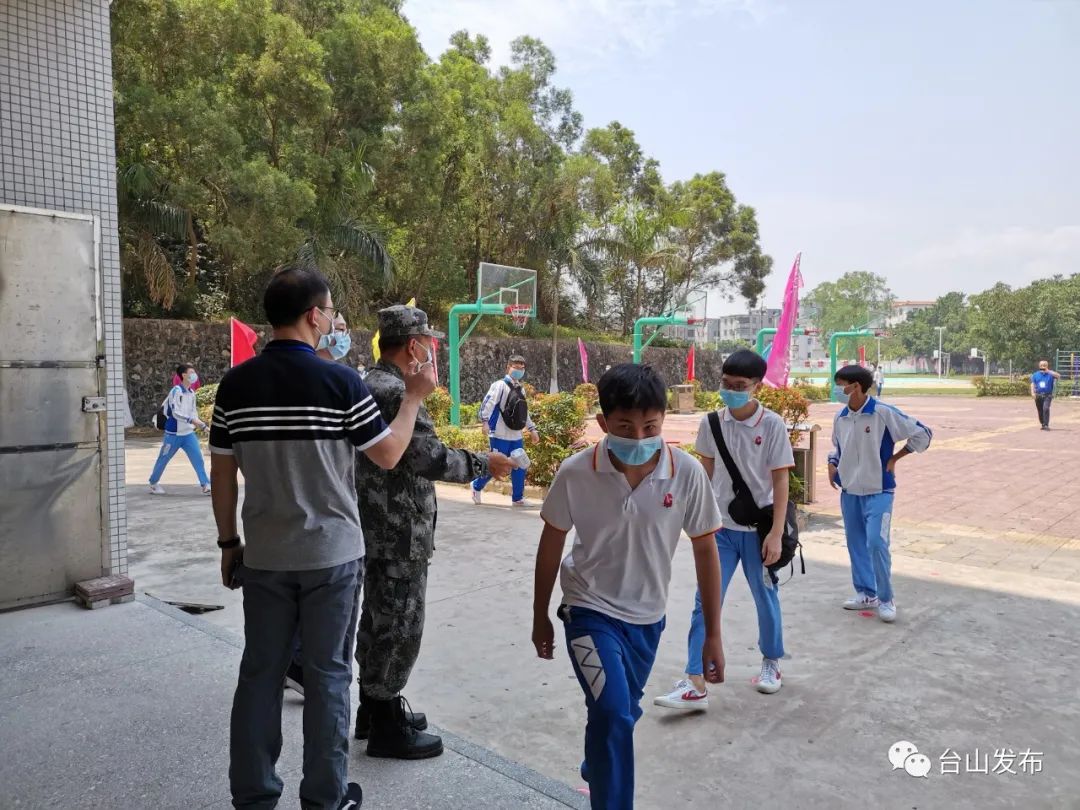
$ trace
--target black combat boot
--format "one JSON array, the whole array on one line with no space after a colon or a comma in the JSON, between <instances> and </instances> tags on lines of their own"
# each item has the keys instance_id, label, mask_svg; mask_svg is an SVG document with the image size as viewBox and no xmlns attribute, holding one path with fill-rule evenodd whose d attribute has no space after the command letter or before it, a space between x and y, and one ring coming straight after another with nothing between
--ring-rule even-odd
<instances>
[{"instance_id":1,"label":"black combat boot","mask_svg":"<svg viewBox=\"0 0 1080 810\"><path fill-rule=\"evenodd\" d=\"M362 687L359 694L359 705L356 715L354 734L354 738L358 740L366 740L369 735L371 720L371 712L368 704L373 700L365 696ZM417 731L425 731L429 725L425 713L415 713L410 710L406 710L406 716L408 724Z\"/></svg>"},{"instance_id":2,"label":"black combat boot","mask_svg":"<svg viewBox=\"0 0 1080 810\"><path fill-rule=\"evenodd\" d=\"M391 700L385 701L368 700L371 722L367 750L368 755L374 757L406 759L422 759L440 755L444 751L441 737L414 729L407 721L405 699L400 696Z\"/></svg>"}]
</instances>

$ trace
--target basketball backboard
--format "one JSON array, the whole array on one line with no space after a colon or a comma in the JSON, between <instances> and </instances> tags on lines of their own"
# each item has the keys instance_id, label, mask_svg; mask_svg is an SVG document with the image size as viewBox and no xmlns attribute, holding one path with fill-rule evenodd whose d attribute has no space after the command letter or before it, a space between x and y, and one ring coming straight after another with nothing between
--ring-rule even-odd
<instances>
[{"instance_id":1,"label":"basketball backboard","mask_svg":"<svg viewBox=\"0 0 1080 810\"><path fill-rule=\"evenodd\" d=\"M680 318L684 318L688 326L704 327L706 323L707 309L707 292L701 291L693 291L679 297L675 306L667 313Z\"/></svg>"},{"instance_id":2,"label":"basketball backboard","mask_svg":"<svg viewBox=\"0 0 1080 810\"><path fill-rule=\"evenodd\" d=\"M507 315L514 313L531 317L536 316L536 271L529 269L481 262L478 271L478 304L497 304L504 307Z\"/></svg>"}]
</instances>

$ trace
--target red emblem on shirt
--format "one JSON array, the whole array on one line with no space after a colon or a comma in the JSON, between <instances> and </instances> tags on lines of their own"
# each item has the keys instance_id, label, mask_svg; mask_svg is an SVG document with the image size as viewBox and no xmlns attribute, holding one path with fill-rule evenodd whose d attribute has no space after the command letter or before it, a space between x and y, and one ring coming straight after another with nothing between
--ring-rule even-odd
<instances>
[{"instance_id":1,"label":"red emblem on shirt","mask_svg":"<svg viewBox=\"0 0 1080 810\"><path fill-rule=\"evenodd\" d=\"M663 502L664 507L669 508L673 506L673 496L671 493L667 493L664 497Z\"/></svg>"},{"instance_id":2,"label":"red emblem on shirt","mask_svg":"<svg viewBox=\"0 0 1080 810\"><path fill-rule=\"evenodd\" d=\"M759 436L756 436L754 441L755 445L761 445L762 443L762 436L758 435Z\"/></svg>"},{"instance_id":3,"label":"red emblem on shirt","mask_svg":"<svg viewBox=\"0 0 1080 810\"><path fill-rule=\"evenodd\" d=\"M865 431L866 433L870 433L871 431L871 427L872 426L868 425L865 427Z\"/></svg>"}]
</instances>

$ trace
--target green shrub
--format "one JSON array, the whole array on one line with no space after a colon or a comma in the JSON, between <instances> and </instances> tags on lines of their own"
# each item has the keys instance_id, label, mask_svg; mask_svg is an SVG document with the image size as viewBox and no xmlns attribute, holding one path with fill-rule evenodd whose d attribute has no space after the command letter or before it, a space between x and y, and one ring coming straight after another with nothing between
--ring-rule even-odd
<instances>
[{"instance_id":1,"label":"green shrub","mask_svg":"<svg viewBox=\"0 0 1080 810\"><path fill-rule=\"evenodd\" d=\"M784 420L786 424L797 424L805 421L809 412L809 403L804 393L794 387L782 388L771 388L764 385L756 395L757 399L768 408L779 414ZM792 430L791 439L793 446L798 439L798 434Z\"/></svg>"},{"instance_id":2,"label":"green shrub","mask_svg":"<svg viewBox=\"0 0 1080 810\"><path fill-rule=\"evenodd\" d=\"M598 390L596 385L591 383L582 383L575 388L573 394L577 397L585 401L588 412L594 412L598 409L599 399Z\"/></svg>"},{"instance_id":3,"label":"green shrub","mask_svg":"<svg viewBox=\"0 0 1080 810\"><path fill-rule=\"evenodd\" d=\"M791 387L803 394L808 401L812 402L829 401L831 397L832 387L829 385L813 385L801 379L795 379Z\"/></svg>"},{"instance_id":4,"label":"green shrub","mask_svg":"<svg viewBox=\"0 0 1080 810\"><path fill-rule=\"evenodd\" d=\"M464 449L474 452L487 452L490 446L487 438L479 428L462 428L449 425L444 425L436 428L436 433L440 440L449 447L457 449Z\"/></svg>"},{"instance_id":5,"label":"green shrub","mask_svg":"<svg viewBox=\"0 0 1080 810\"><path fill-rule=\"evenodd\" d=\"M196 392L196 401L197 411L200 419L208 425L212 423L213 409L218 387L217 383L202 385Z\"/></svg>"},{"instance_id":6,"label":"green shrub","mask_svg":"<svg viewBox=\"0 0 1080 810\"><path fill-rule=\"evenodd\" d=\"M1030 383L1027 379L989 378L980 376L972 378L972 384L976 389L976 397L1019 397L1030 396Z\"/></svg>"},{"instance_id":7,"label":"green shrub","mask_svg":"<svg viewBox=\"0 0 1080 810\"><path fill-rule=\"evenodd\" d=\"M439 386L432 391L425 400L425 405L436 427L449 425L449 419L451 404L451 400L449 392L446 387Z\"/></svg>"},{"instance_id":8,"label":"green shrub","mask_svg":"<svg viewBox=\"0 0 1080 810\"><path fill-rule=\"evenodd\" d=\"M584 437L587 411L586 400L567 393L536 395L530 402L530 415L540 435L540 443L533 445L526 442L525 448L532 462L528 472L528 481L537 486L545 487L550 485L560 464L577 450L573 448Z\"/></svg>"},{"instance_id":9,"label":"green shrub","mask_svg":"<svg viewBox=\"0 0 1080 810\"><path fill-rule=\"evenodd\" d=\"M471 426L479 424L480 419L479 416L481 403L465 403L460 406L460 422L462 426Z\"/></svg>"},{"instance_id":10,"label":"green shrub","mask_svg":"<svg viewBox=\"0 0 1080 810\"><path fill-rule=\"evenodd\" d=\"M527 399L531 400L535 398L539 395L538 390L531 384L527 382L520 383L524 391Z\"/></svg>"}]
</instances>

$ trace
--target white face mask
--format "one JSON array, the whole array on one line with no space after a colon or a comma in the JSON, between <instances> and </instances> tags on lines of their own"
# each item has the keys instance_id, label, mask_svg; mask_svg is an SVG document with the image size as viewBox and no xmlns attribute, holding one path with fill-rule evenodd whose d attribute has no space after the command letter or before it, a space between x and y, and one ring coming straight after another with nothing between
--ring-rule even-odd
<instances>
[{"instance_id":1,"label":"white face mask","mask_svg":"<svg viewBox=\"0 0 1080 810\"><path fill-rule=\"evenodd\" d=\"M415 357L410 349L410 356L416 365L416 372L420 372L423 368L435 365L434 364L434 357L431 348L416 341L416 345L420 345L426 352L426 359L422 361Z\"/></svg>"}]
</instances>

